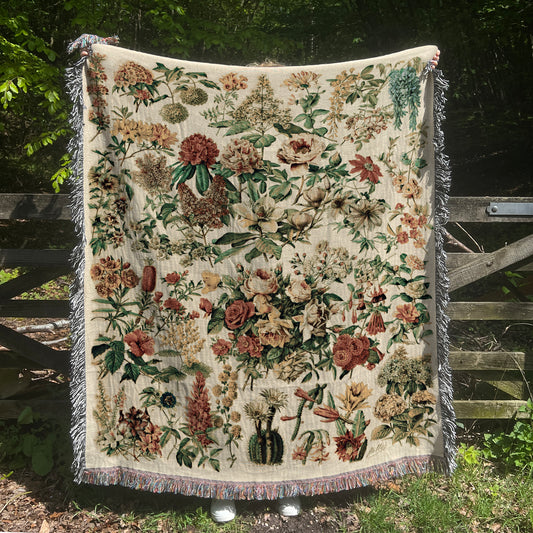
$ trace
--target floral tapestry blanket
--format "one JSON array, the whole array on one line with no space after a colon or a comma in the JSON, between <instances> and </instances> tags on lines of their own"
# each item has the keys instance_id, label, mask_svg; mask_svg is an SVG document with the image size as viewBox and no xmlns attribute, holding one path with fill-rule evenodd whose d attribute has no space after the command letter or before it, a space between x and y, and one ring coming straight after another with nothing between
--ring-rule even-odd
<instances>
[{"instance_id":1,"label":"floral tapestry blanket","mask_svg":"<svg viewBox=\"0 0 533 533\"><path fill-rule=\"evenodd\" d=\"M72 295L74 342L72 360L73 435L77 481L128 486L152 491L246 499L315 494L358 487L404 474L453 469L454 423L447 352L446 317L447 284L442 247L449 176L440 129L446 81L427 65L437 48L429 46L366 60L300 67L243 67L190 62L145 54L103 44L94 44L90 55L71 69L69 87L74 100L74 214L81 238L75 254L77 279Z\"/></svg>"}]
</instances>

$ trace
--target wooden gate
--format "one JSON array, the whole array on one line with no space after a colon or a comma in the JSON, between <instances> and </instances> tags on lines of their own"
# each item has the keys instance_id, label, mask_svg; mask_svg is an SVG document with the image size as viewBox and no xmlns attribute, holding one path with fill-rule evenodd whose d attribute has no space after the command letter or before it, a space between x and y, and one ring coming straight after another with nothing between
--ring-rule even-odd
<instances>
[{"instance_id":1,"label":"wooden gate","mask_svg":"<svg viewBox=\"0 0 533 533\"><path fill-rule=\"evenodd\" d=\"M453 292L501 270L533 270L533 233L492 253L455 252L447 254L452 301L447 311L452 321L478 320L518 321L533 320L533 303L529 301L511 302L477 302L455 301ZM481 351L459 351L451 349L450 362L454 372L469 373L505 394L505 399L456 399L454 403L458 419L506 419L517 415L517 410L531 394L529 383L533 369L533 355L521 352ZM0 268L27 267L30 272L0 285L0 317L68 317L69 307L67 300L19 300L16 296L70 271L68 261L70 250L0 249ZM15 372L30 368L53 368L68 375L68 351L55 350L0 324L0 345L4 347L0 354L0 370ZM0 194L0 220L60 220L71 223L67 195L39 194ZM478 222L490 224L531 222L533 215L489 215L487 209L492 202L502 206L510 202L525 204L533 202L533 198L455 197L450 199L450 224ZM66 413L66 385L54 391L45 391L41 396L30 398L23 394L0 398L0 418L15 418L27 404L44 413Z\"/></svg>"}]
</instances>

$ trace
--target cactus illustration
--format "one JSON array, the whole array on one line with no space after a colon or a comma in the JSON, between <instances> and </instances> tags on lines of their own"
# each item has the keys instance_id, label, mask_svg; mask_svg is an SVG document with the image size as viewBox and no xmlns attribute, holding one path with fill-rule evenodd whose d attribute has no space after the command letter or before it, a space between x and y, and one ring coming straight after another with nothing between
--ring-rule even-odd
<instances>
[{"instance_id":1,"label":"cactus illustration","mask_svg":"<svg viewBox=\"0 0 533 533\"><path fill-rule=\"evenodd\" d=\"M255 424L256 433L250 439L248 448L250 460L255 463L269 465L282 463L284 447L282 438L278 431L272 428L272 424L277 410L284 408L287 402L287 394L275 389L265 389L260 394L262 398L249 403L244 406L245 413ZM262 427L264 422L265 428Z\"/></svg>"}]
</instances>

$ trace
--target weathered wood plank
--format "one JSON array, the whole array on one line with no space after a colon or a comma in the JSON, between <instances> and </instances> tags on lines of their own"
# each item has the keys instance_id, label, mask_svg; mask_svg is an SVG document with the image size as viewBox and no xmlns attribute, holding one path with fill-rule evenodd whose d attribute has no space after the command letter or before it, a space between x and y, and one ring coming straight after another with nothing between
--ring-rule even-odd
<instances>
[{"instance_id":1,"label":"weathered wood plank","mask_svg":"<svg viewBox=\"0 0 533 533\"><path fill-rule=\"evenodd\" d=\"M516 370L533 371L533 356L528 356L522 352L488 352L466 351L450 351L449 356L449 360L452 370L465 371L479 371L483 370L487 371L494 370Z\"/></svg>"},{"instance_id":2,"label":"weathered wood plank","mask_svg":"<svg viewBox=\"0 0 533 533\"><path fill-rule=\"evenodd\" d=\"M68 195L64 194L0 194L0 220L12 219L25 220L32 219L55 220L70 220L71 218Z\"/></svg>"},{"instance_id":3,"label":"weathered wood plank","mask_svg":"<svg viewBox=\"0 0 533 533\"><path fill-rule=\"evenodd\" d=\"M529 302L451 302L448 306L447 313L451 320L530 320L533 316L533 303Z\"/></svg>"},{"instance_id":4,"label":"weathered wood plank","mask_svg":"<svg viewBox=\"0 0 533 533\"><path fill-rule=\"evenodd\" d=\"M69 316L69 302L66 300L0 300L0 316L9 317L36 317L63 318Z\"/></svg>"},{"instance_id":5,"label":"weathered wood plank","mask_svg":"<svg viewBox=\"0 0 533 533\"><path fill-rule=\"evenodd\" d=\"M533 255L533 234L532 234L494 252L485 254L481 254L474 260L449 272L450 286L450 292L474 282L491 274L514 265L527 264Z\"/></svg>"},{"instance_id":6,"label":"weathered wood plank","mask_svg":"<svg viewBox=\"0 0 533 533\"><path fill-rule=\"evenodd\" d=\"M36 249L0 249L0 268L11 268L20 266L29 267L62 267L69 265L69 261L71 250L63 249L48 249L44 250Z\"/></svg>"},{"instance_id":7,"label":"weathered wood plank","mask_svg":"<svg viewBox=\"0 0 533 533\"><path fill-rule=\"evenodd\" d=\"M36 269L23 275L8 281L0 285L0 299L8 299L19 295L24 292L40 286L49 281L57 278L70 272L70 268L65 265L65 267L48 269Z\"/></svg>"},{"instance_id":8,"label":"weathered wood plank","mask_svg":"<svg viewBox=\"0 0 533 533\"><path fill-rule=\"evenodd\" d=\"M519 413L518 409L526 404L526 401L516 400L456 400L453 403L457 419L510 419L514 417L521 418L526 418L528 413Z\"/></svg>"},{"instance_id":9,"label":"weathered wood plank","mask_svg":"<svg viewBox=\"0 0 533 533\"><path fill-rule=\"evenodd\" d=\"M33 339L19 333L5 326L0 324L0 344L4 347L19 353L24 357L39 364L44 368L49 368L65 372L69 370L69 361L68 357L70 352L66 351L54 350Z\"/></svg>"},{"instance_id":10,"label":"weathered wood plank","mask_svg":"<svg viewBox=\"0 0 533 533\"><path fill-rule=\"evenodd\" d=\"M447 252L447 258L446 263L449 271L462 267L468 264L481 258L486 256L486 254L476 253L455 253ZM521 266L513 266L512 270L520 271L529 272L533 271L533 261L525 264Z\"/></svg>"},{"instance_id":11,"label":"weathered wood plank","mask_svg":"<svg viewBox=\"0 0 533 533\"><path fill-rule=\"evenodd\" d=\"M450 197L448 204L450 215L450 222L489 222L493 223L500 222L526 222L531 221L533 217L521 216L489 216L485 210L491 202L533 202L533 197Z\"/></svg>"}]
</instances>

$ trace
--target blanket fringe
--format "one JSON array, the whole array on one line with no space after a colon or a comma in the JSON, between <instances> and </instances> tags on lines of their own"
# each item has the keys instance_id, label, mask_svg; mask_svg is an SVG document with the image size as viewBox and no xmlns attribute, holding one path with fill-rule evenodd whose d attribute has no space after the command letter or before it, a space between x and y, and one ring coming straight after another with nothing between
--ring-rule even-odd
<instances>
[{"instance_id":1,"label":"blanket fringe","mask_svg":"<svg viewBox=\"0 0 533 533\"><path fill-rule=\"evenodd\" d=\"M70 259L75 275L70 288L70 320L73 343L70 365L71 376L70 395L72 408L71 419L71 436L74 456L72 468L77 482L81 482L85 463L84 455L86 435L85 356L84 317L84 270L85 264L84 255L85 241L83 195L83 84L82 77L86 58L83 58L66 70L66 89L73 104L69 119L73 134L68 146L71 157L71 167L72 173L69 183L71 188L70 199L70 206L78 242L73 251Z\"/></svg>"},{"instance_id":2,"label":"blanket fringe","mask_svg":"<svg viewBox=\"0 0 533 533\"><path fill-rule=\"evenodd\" d=\"M435 168L435 228L436 250L436 294L438 370L440 401L443 429L444 449L447 471L450 475L455 470L456 464L456 426L453 402L452 374L448 359L450 342L448 334L449 318L446 312L449 301L449 281L444 248L445 236L445 226L449 219L448 198L451 182L451 171L449 159L444 152L445 145L442 124L445 119L445 105L446 101L445 92L450 86L440 70L432 70L434 87L434 134Z\"/></svg>"},{"instance_id":3,"label":"blanket fringe","mask_svg":"<svg viewBox=\"0 0 533 533\"><path fill-rule=\"evenodd\" d=\"M310 496L355 489L411 474L420 476L429 472L447 473L447 467L443 457L421 456L407 458L376 466L356 472L334 476L302 480L280 481L264 483L248 482L219 482L202 479L168 476L133 470L126 468L91 469L84 472L83 481L103 485L121 485L129 488L159 493L167 492L206 498L246 500L269 500L298 495Z\"/></svg>"}]
</instances>

